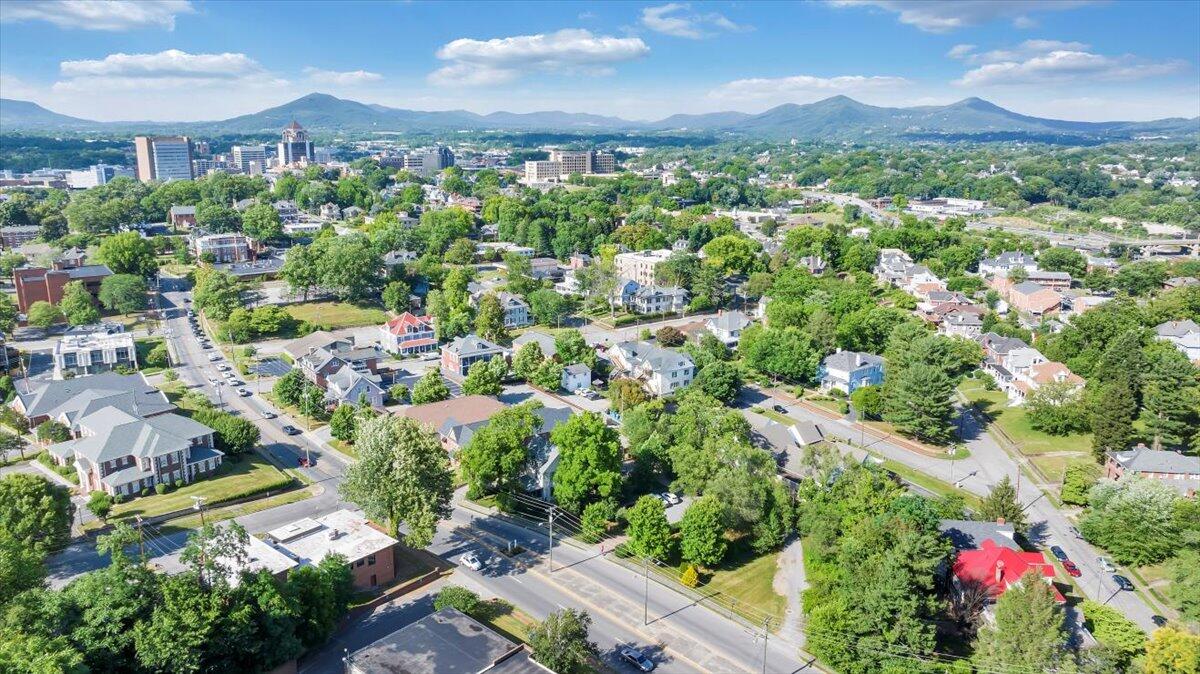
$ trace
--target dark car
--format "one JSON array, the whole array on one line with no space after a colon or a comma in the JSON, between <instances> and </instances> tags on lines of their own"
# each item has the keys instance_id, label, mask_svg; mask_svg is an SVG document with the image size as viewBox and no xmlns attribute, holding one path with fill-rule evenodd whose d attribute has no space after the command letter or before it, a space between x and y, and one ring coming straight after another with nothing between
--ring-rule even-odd
<instances>
[{"instance_id":1,"label":"dark car","mask_svg":"<svg viewBox=\"0 0 1200 674\"><path fill-rule=\"evenodd\" d=\"M1066 561L1069 559L1067 554L1058 546L1051 546L1050 551L1058 560L1062 561Z\"/></svg>"},{"instance_id":2,"label":"dark car","mask_svg":"<svg viewBox=\"0 0 1200 674\"><path fill-rule=\"evenodd\" d=\"M1158 627L1163 627L1167 625L1169 621L1164 616L1158 615L1153 615L1151 619L1154 624Z\"/></svg>"},{"instance_id":3,"label":"dark car","mask_svg":"<svg viewBox=\"0 0 1200 674\"><path fill-rule=\"evenodd\" d=\"M1081 571L1075 563L1069 560L1061 562L1064 568L1070 576L1078 578L1082 575Z\"/></svg>"},{"instance_id":4,"label":"dark car","mask_svg":"<svg viewBox=\"0 0 1200 674\"><path fill-rule=\"evenodd\" d=\"M628 646L622 646L619 651L622 658L643 672L650 672L654 670L656 665L653 660L647 657L638 649Z\"/></svg>"},{"instance_id":5,"label":"dark car","mask_svg":"<svg viewBox=\"0 0 1200 674\"><path fill-rule=\"evenodd\" d=\"M775 404L772 409L776 412L783 414L787 414L788 412L785 406L779 404Z\"/></svg>"},{"instance_id":6,"label":"dark car","mask_svg":"<svg viewBox=\"0 0 1200 674\"><path fill-rule=\"evenodd\" d=\"M292 436L301 434L300 430L291 425L285 425L281 428L287 435Z\"/></svg>"},{"instance_id":7,"label":"dark car","mask_svg":"<svg viewBox=\"0 0 1200 674\"><path fill-rule=\"evenodd\" d=\"M1117 585L1120 590L1133 591L1135 588L1132 582L1126 577L1115 573L1112 577L1113 582Z\"/></svg>"}]
</instances>

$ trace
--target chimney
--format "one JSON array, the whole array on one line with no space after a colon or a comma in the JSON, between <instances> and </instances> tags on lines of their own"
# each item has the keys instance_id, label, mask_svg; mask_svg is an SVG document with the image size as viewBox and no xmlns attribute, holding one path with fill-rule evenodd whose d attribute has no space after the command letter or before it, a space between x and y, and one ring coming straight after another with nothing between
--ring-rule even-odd
<instances>
[{"instance_id":1,"label":"chimney","mask_svg":"<svg viewBox=\"0 0 1200 674\"><path fill-rule=\"evenodd\" d=\"M997 518L996 519L996 524L1000 525L1004 525L1006 522L1004 517L999 517Z\"/></svg>"},{"instance_id":2,"label":"chimney","mask_svg":"<svg viewBox=\"0 0 1200 674\"><path fill-rule=\"evenodd\" d=\"M998 585L1002 581L1005 564L1004 564L1003 560L997 560L995 568L995 581Z\"/></svg>"}]
</instances>

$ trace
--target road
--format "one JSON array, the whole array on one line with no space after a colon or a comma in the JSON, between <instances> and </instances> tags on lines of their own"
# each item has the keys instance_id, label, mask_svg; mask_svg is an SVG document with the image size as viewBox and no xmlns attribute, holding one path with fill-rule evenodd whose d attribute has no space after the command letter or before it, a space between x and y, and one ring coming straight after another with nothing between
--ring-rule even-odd
<instances>
[{"instance_id":1,"label":"road","mask_svg":"<svg viewBox=\"0 0 1200 674\"><path fill-rule=\"evenodd\" d=\"M763 393L746 388L738 401L745 414L752 405L784 403L790 417L815 423L825 432L864 446L873 452L948 483L957 483L965 490L979 496L986 496L994 485L1007 476L1019 485L1019 496L1030 522L1029 540L1044 549L1059 545L1079 567L1083 574L1075 583L1086 597L1113 606L1148 632L1157 629L1152 619L1155 613L1136 593L1120 591L1099 565L1100 552L1070 531L1073 524L1028 477L1019 477L1018 463L986 430L986 422L975 414L961 411L963 434L971 456L955 461L924 456L859 431L857 426L844 419L832 420L803 407L767 398Z\"/></svg>"},{"instance_id":2,"label":"road","mask_svg":"<svg viewBox=\"0 0 1200 674\"><path fill-rule=\"evenodd\" d=\"M867 215L871 220L891 225L898 225L900 221L897 216L872 206L868 202L853 195L818 191L803 191L802 196L809 198L833 203L839 206L852 205L857 206L863 214Z\"/></svg>"}]
</instances>

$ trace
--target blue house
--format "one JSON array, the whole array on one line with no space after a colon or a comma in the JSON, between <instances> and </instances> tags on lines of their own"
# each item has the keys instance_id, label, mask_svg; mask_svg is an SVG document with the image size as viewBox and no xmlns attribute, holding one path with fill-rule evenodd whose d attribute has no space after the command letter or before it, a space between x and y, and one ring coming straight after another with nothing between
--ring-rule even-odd
<instances>
[{"instance_id":1,"label":"blue house","mask_svg":"<svg viewBox=\"0 0 1200 674\"><path fill-rule=\"evenodd\" d=\"M818 370L818 377L822 390L839 389L848 395L861 386L880 385L884 380L884 366L882 357L866 353L847 351L839 351L826 357L822 362Z\"/></svg>"}]
</instances>

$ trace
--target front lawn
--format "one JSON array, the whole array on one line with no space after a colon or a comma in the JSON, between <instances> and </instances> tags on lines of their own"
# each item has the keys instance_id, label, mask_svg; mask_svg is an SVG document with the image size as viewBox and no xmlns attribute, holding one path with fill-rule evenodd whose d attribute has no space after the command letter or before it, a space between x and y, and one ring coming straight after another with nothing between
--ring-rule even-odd
<instances>
[{"instance_id":1,"label":"front lawn","mask_svg":"<svg viewBox=\"0 0 1200 674\"><path fill-rule=\"evenodd\" d=\"M201 479L167 493L134 498L113 506L109 521L140 515L144 517L163 514L191 507L193 503L192 496L206 497L205 506L211 506L222 502L268 491L283 489L292 483L292 479L259 455L252 453L237 461L226 459L213 477Z\"/></svg>"},{"instance_id":2,"label":"front lawn","mask_svg":"<svg viewBox=\"0 0 1200 674\"><path fill-rule=\"evenodd\" d=\"M994 422L1000 429L1025 455L1030 456L1052 452L1078 452L1090 455L1091 447L1091 434L1075 434L1064 436L1055 436L1033 429L1028 420L1025 409L1021 406L1011 407L1007 405L1007 397L1002 391L987 391L979 380L966 379L959 385L959 390L967 399L992 418Z\"/></svg>"},{"instance_id":3,"label":"front lawn","mask_svg":"<svg viewBox=\"0 0 1200 674\"><path fill-rule=\"evenodd\" d=\"M764 612L772 616L772 627L776 629L782 624L787 603L786 598L774 592L773 585L778 566L779 551L759 556L748 545L734 543L725 558L706 583L695 589L707 595L719 590L728 600L735 600L737 604L751 606L755 610L741 613L755 620L762 618L759 614Z\"/></svg>"},{"instance_id":4,"label":"front lawn","mask_svg":"<svg viewBox=\"0 0 1200 674\"><path fill-rule=\"evenodd\" d=\"M382 308L362 306L342 302L328 301L320 301L285 306L286 311L298 321L304 321L315 326L330 330L344 328L380 325L388 320L388 313Z\"/></svg>"},{"instance_id":5,"label":"front lawn","mask_svg":"<svg viewBox=\"0 0 1200 674\"><path fill-rule=\"evenodd\" d=\"M159 345L164 343L165 339L158 337L151 337L149 338L142 338L135 340L135 348L137 360L140 369L143 374L148 375L154 374L164 370L164 366L147 366L147 358L150 352Z\"/></svg>"}]
</instances>

